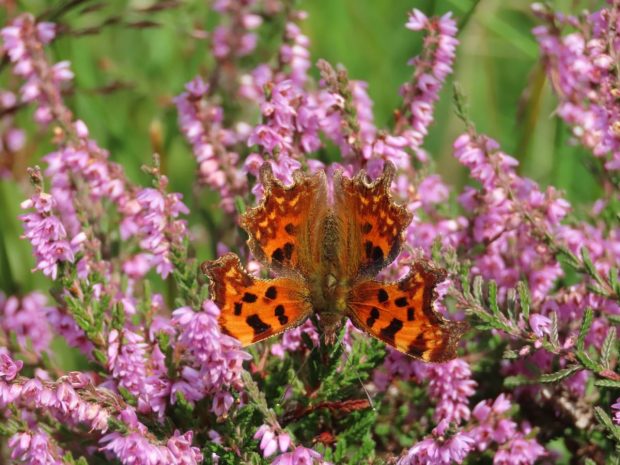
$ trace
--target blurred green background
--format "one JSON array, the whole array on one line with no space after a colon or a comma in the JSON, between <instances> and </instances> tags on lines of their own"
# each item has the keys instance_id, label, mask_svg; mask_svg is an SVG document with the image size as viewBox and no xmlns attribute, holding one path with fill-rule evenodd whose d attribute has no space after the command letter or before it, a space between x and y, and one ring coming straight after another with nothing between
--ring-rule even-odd
<instances>
[{"instance_id":1,"label":"blurred green background","mask_svg":"<svg viewBox=\"0 0 620 465\"><path fill-rule=\"evenodd\" d=\"M530 2L515 0L402 0L389 2L369 0L303 0L296 4L310 14L302 28L311 40L312 63L321 58L347 66L351 78L368 81L378 127L390 127L392 111L399 105L398 87L409 79L413 70L405 63L421 50L421 35L404 28L408 12L415 7L431 15L452 11L461 27L454 77L445 86L435 112L435 122L424 146L435 160L437 169L457 193L467 180L465 171L452 159L451 144L464 127L452 111L452 80L458 82L469 101L470 115L479 130L498 140L505 151L522 161L521 172L544 185L552 184L566 191L566 197L578 207L598 198L599 188L586 167L587 154L583 149L569 145L570 133L553 115L555 100L543 75L531 29L538 24L530 10ZM165 170L171 181L171 190L182 192L191 206L195 165L191 150L178 130L176 109L171 101L197 73L207 74L211 62L207 41L195 38L194 29L211 28L219 19L205 0L183 0L173 9L145 13L158 2L143 0L86 2L58 18L65 31L50 49L54 61L69 60L76 75L74 93L67 98L77 117L85 121L100 146L110 150L111 158L124 166L130 179L145 186L149 181L139 168L150 161L155 148L161 153ZM0 289L10 292L48 288L49 282L39 273L30 273L33 263L29 244L20 239L19 204L25 197L25 166L35 164L51 148L49 133L37 131L31 122L31 111L22 111L17 119L31 134L26 152L16 170L18 181L0 181ZM8 0L6 11L31 11L35 16L61 10L66 1L25 0L16 3ZM572 11L596 7L598 2L551 1L556 10ZM15 81L5 64L0 75L0 87L5 88ZM137 28L126 25L145 20L154 21L158 27ZM206 259L207 249L197 243L197 254ZM261 55L248 58L249 64L261 62ZM200 223L199 216L190 217L191 226ZM0 10L0 18L4 24L6 12ZM94 27L97 34L83 34Z\"/></svg>"}]
</instances>

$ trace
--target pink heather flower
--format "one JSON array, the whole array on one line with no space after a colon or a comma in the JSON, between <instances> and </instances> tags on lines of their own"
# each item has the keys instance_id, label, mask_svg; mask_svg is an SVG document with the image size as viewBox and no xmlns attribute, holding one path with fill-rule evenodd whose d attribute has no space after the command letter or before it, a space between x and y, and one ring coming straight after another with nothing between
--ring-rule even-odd
<instances>
[{"instance_id":1,"label":"pink heather flower","mask_svg":"<svg viewBox=\"0 0 620 465\"><path fill-rule=\"evenodd\" d=\"M420 152L419 157L426 158L421 147L430 126L433 121L433 106L438 99L438 93L447 76L451 73L458 41L455 37L457 32L456 23L451 17L451 12L439 18L427 18L420 10L414 9L410 16L406 27L415 31L426 30L423 53L409 61L415 68L412 82L404 85L401 90L404 101L404 108L409 111L408 126L403 125L404 120L397 123L397 133L408 141L408 146L416 153Z\"/></svg>"},{"instance_id":2,"label":"pink heather flower","mask_svg":"<svg viewBox=\"0 0 620 465\"><path fill-rule=\"evenodd\" d=\"M485 244L484 252L476 257L472 271L486 279L493 279L499 284L501 300L508 288L514 288L520 278L526 277L533 299L538 302L547 298L557 279L563 275L563 270L555 257L535 232L531 221L524 217L526 213L535 219L536 226L552 234L563 230L559 223L568 208L567 203L552 189L542 192L532 180L519 177L515 171L517 161L500 151L498 143L484 136L464 134L454 142L454 156L471 171L471 176L483 185L479 191L468 190L462 199L463 205L473 214L473 227L470 242Z\"/></svg>"},{"instance_id":3,"label":"pink heather flower","mask_svg":"<svg viewBox=\"0 0 620 465\"><path fill-rule=\"evenodd\" d=\"M220 417L224 416L228 411L232 405L234 401L234 397L227 391L219 391L213 396L212 407L211 411L216 415Z\"/></svg>"},{"instance_id":4,"label":"pink heather flower","mask_svg":"<svg viewBox=\"0 0 620 465\"><path fill-rule=\"evenodd\" d=\"M212 47L213 55L219 60L224 61L248 55L255 49L257 41L257 37L255 33L250 32L258 27L262 22L262 18L250 12L249 8L251 8L254 1L250 1L242 3L222 1L218 1L213 5L213 9L222 15L223 24L216 27L212 34Z\"/></svg>"},{"instance_id":5,"label":"pink heather flower","mask_svg":"<svg viewBox=\"0 0 620 465\"><path fill-rule=\"evenodd\" d=\"M409 20L405 26L409 29L416 31L422 30L428 27L430 23L428 17L418 9L414 9L409 15Z\"/></svg>"},{"instance_id":6,"label":"pink heather flower","mask_svg":"<svg viewBox=\"0 0 620 465\"><path fill-rule=\"evenodd\" d=\"M254 436L254 439L260 440L259 446L261 450L262 455L266 458L274 454L278 449L283 453L287 451L291 443L291 437L286 433L277 434L267 425L262 425L257 431Z\"/></svg>"},{"instance_id":7,"label":"pink heather flower","mask_svg":"<svg viewBox=\"0 0 620 465\"><path fill-rule=\"evenodd\" d=\"M189 431L182 435L177 431L164 443L155 443L153 438L147 437L147 428L139 422L134 411L130 408L127 408L120 413L120 420L132 430L126 436L118 432L111 433L101 438L99 443L106 444L100 448L104 451L110 451L125 465L133 465L137 464L144 465L198 465L202 463L203 457L198 447L192 446L193 433Z\"/></svg>"},{"instance_id":8,"label":"pink heather flower","mask_svg":"<svg viewBox=\"0 0 620 465\"><path fill-rule=\"evenodd\" d=\"M315 151L322 145L318 135L319 125L319 117L316 113L317 109L301 90L297 88L292 80L284 80L272 86L269 97L261 103L261 110L265 123L257 125L248 138L248 146L259 145L277 161L281 158L296 158L302 154Z\"/></svg>"},{"instance_id":9,"label":"pink heather flower","mask_svg":"<svg viewBox=\"0 0 620 465\"><path fill-rule=\"evenodd\" d=\"M50 91L59 97L62 83L73 79L73 74L68 67L68 62L61 62L54 65L48 64L42 47L54 38L55 32L55 26L49 23L35 23L34 17L29 14L22 14L1 30L0 35L3 40L3 51L8 55L13 67L13 73L25 81L21 89L21 97L24 102L36 101L38 106L35 112L35 120L44 125L51 121L53 111L58 112L55 101L50 95Z\"/></svg>"},{"instance_id":10,"label":"pink heather flower","mask_svg":"<svg viewBox=\"0 0 620 465\"><path fill-rule=\"evenodd\" d=\"M8 353L1 351L5 348L0 348L0 381L12 381L17 375L23 366L23 362L19 360L14 361L9 355Z\"/></svg>"},{"instance_id":11,"label":"pink heather flower","mask_svg":"<svg viewBox=\"0 0 620 465\"><path fill-rule=\"evenodd\" d=\"M465 432L460 431L448 438L444 437L448 424L448 420L442 420L439 424L433 431L432 437L427 438L417 443L398 461L398 465L447 465L455 463L460 464L465 458L475 448L475 440Z\"/></svg>"},{"instance_id":12,"label":"pink heather flower","mask_svg":"<svg viewBox=\"0 0 620 465\"><path fill-rule=\"evenodd\" d=\"M39 427L33 431L17 433L9 438L8 445L11 451L11 459L21 463L32 465L61 465L65 462L62 459L64 453L47 433Z\"/></svg>"},{"instance_id":13,"label":"pink heather flower","mask_svg":"<svg viewBox=\"0 0 620 465\"><path fill-rule=\"evenodd\" d=\"M511 404L506 395L502 393L492 403L489 401L481 401L473 408L472 417L480 423L470 431L470 436L476 441L476 448L480 451L484 451L489 447L491 443L503 444L510 440L517 432L517 424L509 418L505 418L505 414L510 410Z\"/></svg>"},{"instance_id":14,"label":"pink heather flower","mask_svg":"<svg viewBox=\"0 0 620 465\"><path fill-rule=\"evenodd\" d=\"M58 266L60 262L74 262L74 253L70 244L67 240L67 234L62 222L52 213L56 202L51 195L42 192L34 194L29 200L22 202L21 207L25 209L35 208L34 212L20 216L25 232L23 237L31 242L37 265L35 269L41 270L47 276L56 279L58 274Z\"/></svg>"},{"instance_id":15,"label":"pink heather flower","mask_svg":"<svg viewBox=\"0 0 620 465\"><path fill-rule=\"evenodd\" d=\"M94 347L92 343L88 338L83 330L78 326L73 317L63 312L59 309L55 307L48 307L47 321L57 334L63 338L69 346L79 348L82 353L90 357Z\"/></svg>"},{"instance_id":16,"label":"pink heather flower","mask_svg":"<svg viewBox=\"0 0 620 465\"><path fill-rule=\"evenodd\" d=\"M287 77L298 87L302 88L307 80L307 72L310 67L310 55L308 48L310 44L308 37L302 34L299 26L293 22L286 23L285 42L280 49L280 58L281 62L289 66L289 72ZM297 18L301 19L299 14Z\"/></svg>"},{"instance_id":17,"label":"pink heather flower","mask_svg":"<svg viewBox=\"0 0 620 465\"><path fill-rule=\"evenodd\" d=\"M512 438L506 446L499 449L495 454L493 461L493 465L533 465L538 459L546 454L545 449L533 439L527 439L520 434Z\"/></svg>"},{"instance_id":18,"label":"pink heather flower","mask_svg":"<svg viewBox=\"0 0 620 465\"><path fill-rule=\"evenodd\" d=\"M238 341L226 335L222 334L217 319L220 311L212 301L206 301L203 305L203 311L195 312L190 307L181 307L173 312L172 324L178 329L177 346L185 350L185 359L188 365L183 368L181 375L181 380L174 383L172 389L173 396L177 392L182 392L189 401L198 401L208 394L216 394L232 386L240 386L240 372L243 361L252 357L241 349ZM228 394L220 394L214 398L213 410L221 416L232 405L232 396Z\"/></svg>"},{"instance_id":19,"label":"pink heather flower","mask_svg":"<svg viewBox=\"0 0 620 465\"><path fill-rule=\"evenodd\" d=\"M546 335L550 335L551 325L551 321L548 317L538 314L531 314L529 319L529 323L531 328L534 333L538 338L542 338Z\"/></svg>"},{"instance_id":20,"label":"pink heather flower","mask_svg":"<svg viewBox=\"0 0 620 465\"><path fill-rule=\"evenodd\" d=\"M319 335L314 325L310 319L308 319L301 325L296 328L286 331L282 336L279 342L272 345L270 350L272 354L280 358L284 358L287 352L293 352L301 349L305 345L302 339L302 334L306 334L312 341L315 347L319 345Z\"/></svg>"},{"instance_id":21,"label":"pink heather flower","mask_svg":"<svg viewBox=\"0 0 620 465\"><path fill-rule=\"evenodd\" d=\"M614 416L613 418L614 422L618 425L620 425L620 398L618 398L614 404L612 404L611 408L613 412Z\"/></svg>"},{"instance_id":22,"label":"pink heather flower","mask_svg":"<svg viewBox=\"0 0 620 465\"><path fill-rule=\"evenodd\" d=\"M461 359L456 359L443 363L422 365L421 363L416 363L419 371L417 375L418 379L429 379L429 385L428 389L429 395L436 403L436 408L434 417L437 421L446 420L451 423L459 423L464 420L468 420L470 415L469 399L475 392L476 382L471 379L471 370L468 363Z\"/></svg>"},{"instance_id":23,"label":"pink heather flower","mask_svg":"<svg viewBox=\"0 0 620 465\"><path fill-rule=\"evenodd\" d=\"M125 328L120 334L118 330L114 329L109 332L107 353L108 361L108 367L113 376L119 381L119 385L137 397L141 392L142 385L143 381L146 376L146 359L148 346L144 341L143 337Z\"/></svg>"},{"instance_id":24,"label":"pink heather flower","mask_svg":"<svg viewBox=\"0 0 620 465\"><path fill-rule=\"evenodd\" d=\"M609 24L617 18L609 6L588 15L582 15L578 18L553 12L546 7L538 6L533 10L546 24L536 27L533 31L539 43L549 80L559 99L559 103L556 113L571 127L575 139L592 151L593 155L604 158L606 170L620 170L620 139L617 126L620 116L620 106L615 95L618 85L616 71L612 65L615 61L618 37L617 28ZM565 29L572 30L565 34Z\"/></svg>"},{"instance_id":25,"label":"pink heather flower","mask_svg":"<svg viewBox=\"0 0 620 465\"><path fill-rule=\"evenodd\" d=\"M234 211L234 196L245 191L247 182L237 165L241 157L231 149L239 140L244 138L234 131L223 126L223 109L219 106L213 104L209 99L209 86L199 76L185 86L187 90L174 99L179 116L179 124L183 133L190 144L197 161L199 178L200 182L219 192L221 196L222 207L229 212Z\"/></svg>"},{"instance_id":26,"label":"pink heather flower","mask_svg":"<svg viewBox=\"0 0 620 465\"><path fill-rule=\"evenodd\" d=\"M301 168L301 163L296 159L280 154L276 160L268 160L271 165L274 176L286 185L291 185L293 181L293 172ZM259 169L264 161L260 155L253 153L246 159L245 166L245 170L256 177L259 177ZM260 182L256 182L252 189L252 192L258 199L262 198L263 192L263 187Z\"/></svg>"},{"instance_id":27,"label":"pink heather flower","mask_svg":"<svg viewBox=\"0 0 620 465\"><path fill-rule=\"evenodd\" d=\"M171 258L172 248L181 244L187 233L186 221L177 219L180 214L188 214L189 210L181 200L181 194L173 193L165 194L161 192L167 183L167 179L163 175L160 181L162 185L160 189L146 188L139 191L136 196L136 201L139 208L133 218L133 222L137 227L141 248L152 255L151 263L162 277L166 278L173 269Z\"/></svg>"},{"instance_id":28,"label":"pink heather flower","mask_svg":"<svg viewBox=\"0 0 620 465\"><path fill-rule=\"evenodd\" d=\"M297 446L294 451L282 454L275 458L271 465L312 465L317 464L321 465L323 464L327 465L326 462L322 461L322 457L320 453L311 449L306 448L302 446Z\"/></svg>"},{"instance_id":29,"label":"pink heather flower","mask_svg":"<svg viewBox=\"0 0 620 465\"><path fill-rule=\"evenodd\" d=\"M11 332L16 336L17 341L23 350L27 350L28 344L31 344L36 354L40 354L43 350L47 350L52 337L46 317L51 308L46 306L46 298L43 294L36 292L27 295L20 299L14 296L7 298L0 291L0 326L7 334Z\"/></svg>"},{"instance_id":30,"label":"pink heather flower","mask_svg":"<svg viewBox=\"0 0 620 465\"><path fill-rule=\"evenodd\" d=\"M54 383L38 379L14 380L10 385L2 380L3 358L0 354L0 407L4 407L9 404L22 408L33 409L41 409L61 422L70 425L84 425L94 430L105 432L108 427L109 412L97 402L89 402L82 399L74 389L88 388L92 393L103 394L96 391L90 382L82 376L71 374L64 377Z\"/></svg>"},{"instance_id":31,"label":"pink heather flower","mask_svg":"<svg viewBox=\"0 0 620 465\"><path fill-rule=\"evenodd\" d=\"M171 392L170 382L167 377L167 369L164 363L164 356L157 345L151 346L145 342L142 336L125 328L120 334L115 328L109 332L108 349L108 366L112 375L117 381L119 386L125 388L138 399L138 412L156 412L161 419L164 415L166 404Z\"/></svg>"}]
</instances>

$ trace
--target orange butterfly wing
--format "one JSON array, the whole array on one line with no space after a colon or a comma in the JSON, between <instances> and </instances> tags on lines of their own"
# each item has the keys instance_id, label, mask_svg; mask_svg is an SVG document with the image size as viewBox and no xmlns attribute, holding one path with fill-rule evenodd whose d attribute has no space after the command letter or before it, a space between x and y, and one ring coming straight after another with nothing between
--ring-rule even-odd
<instances>
[{"instance_id":1,"label":"orange butterfly wing","mask_svg":"<svg viewBox=\"0 0 620 465\"><path fill-rule=\"evenodd\" d=\"M265 192L264 197L260 205L247 211L241 218L241 225L249 234L248 244L254 256L264 264L279 272L288 269L295 269L306 277L320 266L321 260L321 252L320 239L323 233L323 224L328 210L326 181L324 172L320 171L312 175L305 175L300 171L295 171L293 185L286 187L273 176L271 165L265 162L261 167L260 176Z\"/></svg>"},{"instance_id":2,"label":"orange butterfly wing","mask_svg":"<svg viewBox=\"0 0 620 465\"><path fill-rule=\"evenodd\" d=\"M293 278L259 279L252 276L243 268L238 257L231 252L214 261L206 262L202 266L202 270L210 279L210 296L221 311L218 322L223 331L237 339L245 346L281 333L302 323L310 314L312 310L306 286L302 280Z\"/></svg>"},{"instance_id":3,"label":"orange butterfly wing","mask_svg":"<svg viewBox=\"0 0 620 465\"><path fill-rule=\"evenodd\" d=\"M337 173L334 180L335 209L340 229L340 270L346 276L352 278L361 273L366 276L373 276L394 260L400 251L403 240L403 232L411 220L411 214L405 209L394 202L390 193L390 187L395 171L394 165L390 162L386 162L383 174L373 182L366 183L366 173L362 170L352 179L346 178L341 173Z\"/></svg>"},{"instance_id":4,"label":"orange butterfly wing","mask_svg":"<svg viewBox=\"0 0 620 465\"><path fill-rule=\"evenodd\" d=\"M448 321L433 309L434 291L437 283L445 279L445 273L432 267L425 262L418 262L413 265L411 272L401 281L393 283L383 283L373 280L363 280L353 287L348 296L349 317L358 328L383 341L410 356L429 362L440 362L454 358L457 344L467 326L465 323Z\"/></svg>"}]
</instances>

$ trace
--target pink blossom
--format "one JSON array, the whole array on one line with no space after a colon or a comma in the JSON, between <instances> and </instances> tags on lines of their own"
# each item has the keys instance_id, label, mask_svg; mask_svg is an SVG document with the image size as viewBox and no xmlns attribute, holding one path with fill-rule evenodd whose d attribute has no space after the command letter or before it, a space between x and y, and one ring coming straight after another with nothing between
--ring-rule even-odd
<instances>
[{"instance_id":1,"label":"pink blossom","mask_svg":"<svg viewBox=\"0 0 620 465\"><path fill-rule=\"evenodd\" d=\"M8 381L12 381L17 375L23 366L23 362L19 360L14 361L7 353L0 352L0 380Z\"/></svg>"},{"instance_id":2,"label":"pink blossom","mask_svg":"<svg viewBox=\"0 0 620 465\"><path fill-rule=\"evenodd\" d=\"M64 463L62 459L64 453L46 432L36 427L36 431L23 432L14 434L8 441L8 445L11 451L11 459L25 464L34 465L61 465Z\"/></svg>"},{"instance_id":3,"label":"pink blossom","mask_svg":"<svg viewBox=\"0 0 620 465\"><path fill-rule=\"evenodd\" d=\"M297 446L294 451L282 454L276 457L272 463L272 465L312 465L316 464L323 465L327 465L326 462L322 461L322 457L320 453L311 449L306 448L302 446Z\"/></svg>"},{"instance_id":4,"label":"pink blossom","mask_svg":"<svg viewBox=\"0 0 620 465\"><path fill-rule=\"evenodd\" d=\"M448 438L444 437L448 422L443 420L433 431L433 436L425 439L419 442L409 449L406 455L398 461L398 465L446 465L454 463L460 464L474 448L475 440L466 433L460 431Z\"/></svg>"},{"instance_id":5,"label":"pink blossom","mask_svg":"<svg viewBox=\"0 0 620 465\"><path fill-rule=\"evenodd\" d=\"M259 446L261 450L263 457L267 458L275 453L278 449L283 453L287 451L291 443L291 437L286 433L281 433L279 434L275 432L267 425L262 425L257 431L254 436L254 439L260 440Z\"/></svg>"}]
</instances>

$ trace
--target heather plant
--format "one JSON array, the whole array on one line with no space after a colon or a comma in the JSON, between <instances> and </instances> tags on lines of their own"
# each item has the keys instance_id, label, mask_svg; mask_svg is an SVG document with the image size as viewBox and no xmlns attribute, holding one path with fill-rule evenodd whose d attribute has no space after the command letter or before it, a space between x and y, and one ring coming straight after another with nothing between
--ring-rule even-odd
<instances>
[{"instance_id":1,"label":"heather plant","mask_svg":"<svg viewBox=\"0 0 620 465\"><path fill-rule=\"evenodd\" d=\"M512 157L500 136L480 130L477 94L486 70L478 68L473 83L449 81L462 56L458 36L482 14L477 3L441 14L415 3L400 21L418 52L410 57L409 81L390 91L400 99L387 124L364 76L312 54L307 14L297 2L281 0L137 2L119 7L75 0L48 7L37 2L2 4L0 103L0 286L0 462L21 464L328 464L620 463L620 375L618 359L620 224L620 3L611 0L587 11L535 4L522 11L534 27L523 48L536 47L531 75L517 92L521 109L512 123L522 136ZM278 180L290 185L294 171L356 174L362 169L374 180L389 161L397 168L392 194L413 214L402 253L382 276L395 281L422 257L447 271L434 306L452 319L470 323L455 360L434 364L413 360L345 324L333 344L327 344L315 317L278 337L245 349L218 326L219 309L212 300L199 263L233 250L257 277L267 273L249 251L237 219L264 196L258 169L267 162ZM128 52L135 45L124 33L146 34L172 23L183 27L172 35L194 75L161 91L148 93L138 71L124 73L103 56L75 67L67 59L86 39L102 37L111 26ZM552 159L575 170L577 183L560 188L522 167L532 161L519 147L545 127L532 123L536 107L556 124ZM118 108L137 112L145 98L164 106L163 117L142 129L133 114L117 126ZM449 142L452 161L443 159L432 132ZM161 72L173 57L162 41L148 44L163 55ZM93 67L110 78L106 86L92 87ZM126 158L114 152L138 148L148 153ZM461 180L441 168L443 164L461 168ZM372 52L361 47L349 50L363 58ZM101 42L89 42L92 55L101 50ZM552 106L541 103L545 88Z\"/></svg>"}]
</instances>

